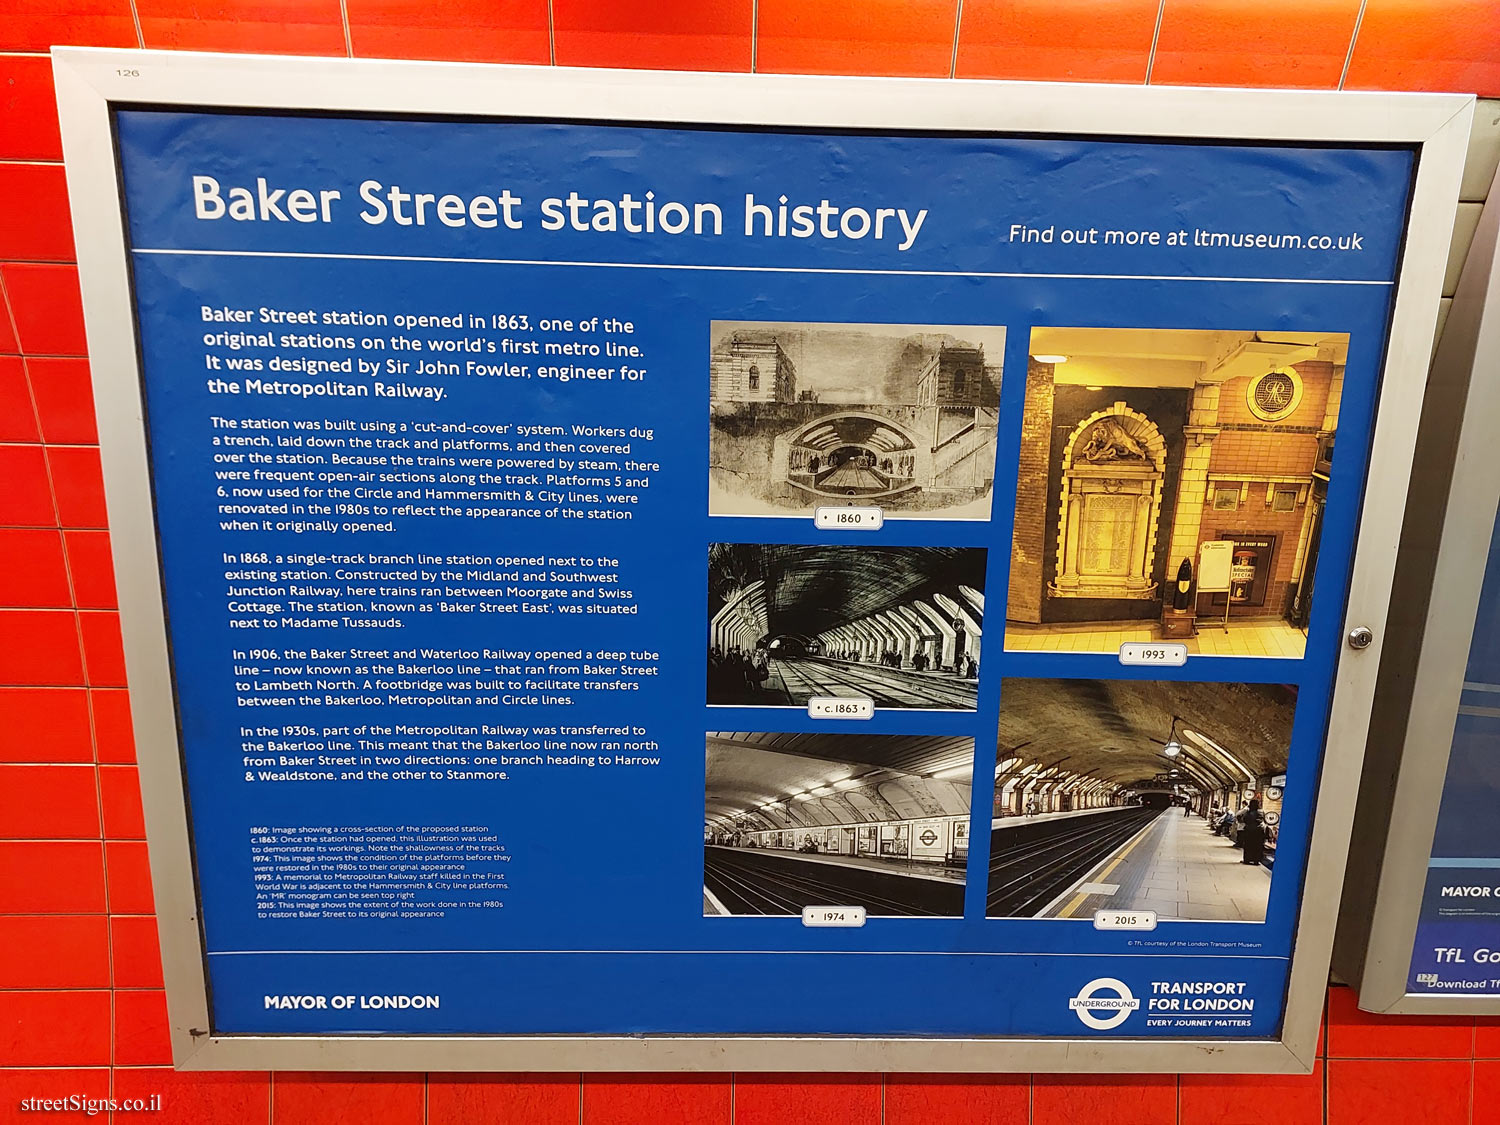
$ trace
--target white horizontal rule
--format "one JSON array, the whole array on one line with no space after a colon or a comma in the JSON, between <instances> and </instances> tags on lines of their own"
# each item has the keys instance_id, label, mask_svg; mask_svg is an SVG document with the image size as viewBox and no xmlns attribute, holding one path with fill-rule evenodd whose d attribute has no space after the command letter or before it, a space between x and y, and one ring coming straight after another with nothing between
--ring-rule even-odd
<instances>
[{"instance_id":1,"label":"white horizontal rule","mask_svg":"<svg viewBox=\"0 0 1500 1125\"><path fill-rule=\"evenodd\" d=\"M812 697L808 703L808 716L814 719L840 719L863 720L872 718L874 713L873 699L860 697Z\"/></svg>"},{"instance_id":2,"label":"white horizontal rule","mask_svg":"<svg viewBox=\"0 0 1500 1125\"><path fill-rule=\"evenodd\" d=\"M1181 666L1186 664L1188 657L1188 650L1186 644L1172 643L1125 642L1120 646L1118 654L1119 662L1124 665Z\"/></svg>"},{"instance_id":3,"label":"white horizontal rule","mask_svg":"<svg viewBox=\"0 0 1500 1125\"><path fill-rule=\"evenodd\" d=\"M1157 925L1157 914L1153 911L1115 911L1095 911L1093 924L1096 930L1154 930Z\"/></svg>"},{"instance_id":4,"label":"white horizontal rule","mask_svg":"<svg viewBox=\"0 0 1500 1125\"><path fill-rule=\"evenodd\" d=\"M861 906L807 906L802 909L802 921L805 927L862 927L866 921L866 909Z\"/></svg>"},{"instance_id":5,"label":"white horizontal rule","mask_svg":"<svg viewBox=\"0 0 1500 1125\"><path fill-rule=\"evenodd\" d=\"M836 507L822 506L815 509L815 527L825 530L863 530L870 531L879 530L883 525L883 510L878 506L856 507Z\"/></svg>"}]
</instances>

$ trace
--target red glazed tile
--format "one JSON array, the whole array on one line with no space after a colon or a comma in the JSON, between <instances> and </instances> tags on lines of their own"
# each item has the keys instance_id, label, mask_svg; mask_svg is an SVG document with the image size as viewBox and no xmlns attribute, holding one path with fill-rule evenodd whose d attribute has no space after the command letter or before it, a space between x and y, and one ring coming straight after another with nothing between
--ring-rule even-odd
<instances>
[{"instance_id":1,"label":"red glazed tile","mask_svg":"<svg viewBox=\"0 0 1500 1125\"><path fill-rule=\"evenodd\" d=\"M109 918L110 952L115 986L122 988L159 989L163 987L163 976L156 920L149 916L132 916L120 915Z\"/></svg>"},{"instance_id":2,"label":"red glazed tile","mask_svg":"<svg viewBox=\"0 0 1500 1125\"><path fill-rule=\"evenodd\" d=\"M96 841L68 842L0 841L0 912L14 914L102 913L105 909L104 866L100 843Z\"/></svg>"},{"instance_id":3,"label":"red glazed tile","mask_svg":"<svg viewBox=\"0 0 1500 1125\"><path fill-rule=\"evenodd\" d=\"M61 526L71 528L101 528L107 525L100 456L97 448L85 446L64 446L47 448L47 459L57 505L58 519Z\"/></svg>"},{"instance_id":4,"label":"red glazed tile","mask_svg":"<svg viewBox=\"0 0 1500 1125\"><path fill-rule=\"evenodd\" d=\"M550 59L547 0L451 0L438 6L422 0L346 0L354 56L459 61L546 64Z\"/></svg>"},{"instance_id":5,"label":"red glazed tile","mask_svg":"<svg viewBox=\"0 0 1500 1125\"><path fill-rule=\"evenodd\" d=\"M76 616L71 611L49 610L0 610L0 682L8 686L81 686L84 682Z\"/></svg>"},{"instance_id":6,"label":"red glazed tile","mask_svg":"<svg viewBox=\"0 0 1500 1125\"><path fill-rule=\"evenodd\" d=\"M0 354L7 355L19 355L20 348L15 336L8 300L5 297L3 284L0 284Z\"/></svg>"},{"instance_id":7,"label":"red glazed tile","mask_svg":"<svg viewBox=\"0 0 1500 1125\"><path fill-rule=\"evenodd\" d=\"M0 480L5 482L4 488L0 488L0 526L51 527L57 524L44 450L37 445L0 445Z\"/></svg>"},{"instance_id":8,"label":"red glazed tile","mask_svg":"<svg viewBox=\"0 0 1500 1125\"><path fill-rule=\"evenodd\" d=\"M760 71L782 73L947 77L951 70L958 0L867 0L855 15L846 5L830 0L760 0L757 17L756 69Z\"/></svg>"},{"instance_id":9,"label":"red glazed tile","mask_svg":"<svg viewBox=\"0 0 1500 1125\"><path fill-rule=\"evenodd\" d=\"M122 1068L115 1070L115 1094L117 1098L148 1100L154 1095L160 1095L160 1110L149 1114L150 1125L264 1125L269 1122L270 1075L266 1073L177 1072L169 1067Z\"/></svg>"},{"instance_id":10,"label":"red glazed tile","mask_svg":"<svg viewBox=\"0 0 1500 1125\"><path fill-rule=\"evenodd\" d=\"M101 991L19 991L6 993L0 1008L0 1067L84 1067L107 1064L110 1057L110 992Z\"/></svg>"},{"instance_id":11,"label":"red glazed tile","mask_svg":"<svg viewBox=\"0 0 1500 1125\"><path fill-rule=\"evenodd\" d=\"M23 360L18 356L0 355L0 442L15 443L34 443L40 439L36 410L33 404ZM4 317L4 309L0 307L0 317Z\"/></svg>"},{"instance_id":12,"label":"red glazed tile","mask_svg":"<svg viewBox=\"0 0 1500 1125\"><path fill-rule=\"evenodd\" d=\"M0 593L0 605L9 608L69 608L72 599L60 533L52 529L15 529L0 529Z\"/></svg>"},{"instance_id":13,"label":"red glazed tile","mask_svg":"<svg viewBox=\"0 0 1500 1125\"><path fill-rule=\"evenodd\" d=\"M108 689L91 689L89 694L98 749L98 762L132 764L136 759L127 691Z\"/></svg>"},{"instance_id":14,"label":"red glazed tile","mask_svg":"<svg viewBox=\"0 0 1500 1125\"><path fill-rule=\"evenodd\" d=\"M277 1125L329 1125L336 1122L358 1123L362 1125L420 1125L423 1119L424 1084L421 1075L379 1074L360 1074L278 1073L273 1076L273 1118Z\"/></svg>"},{"instance_id":15,"label":"red glazed tile","mask_svg":"<svg viewBox=\"0 0 1500 1125\"><path fill-rule=\"evenodd\" d=\"M1310 1075L1180 1075L1179 1125L1260 1125L1273 1120L1278 1125L1323 1125L1323 1064L1319 1061Z\"/></svg>"},{"instance_id":16,"label":"red glazed tile","mask_svg":"<svg viewBox=\"0 0 1500 1125\"><path fill-rule=\"evenodd\" d=\"M580 1109L580 1076L576 1074L430 1074L427 1087L427 1125L473 1125L480 1122L524 1122L528 1125L578 1125Z\"/></svg>"},{"instance_id":17,"label":"red glazed tile","mask_svg":"<svg viewBox=\"0 0 1500 1125\"><path fill-rule=\"evenodd\" d=\"M744 72L750 70L753 0L636 0L552 0L557 64L561 65Z\"/></svg>"},{"instance_id":18,"label":"red glazed tile","mask_svg":"<svg viewBox=\"0 0 1500 1125\"><path fill-rule=\"evenodd\" d=\"M103 814L104 836L108 839L145 839L141 797L137 770L135 766L112 765L99 768L100 796Z\"/></svg>"},{"instance_id":19,"label":"red glazed tile","mask_svg":"<svg viewBox=\"0 0 1500 1125\"><path fill-rule=\"evenodd\" d=\"M86 668L87 683L91 686L123 687L126 682L118 613L110 611L85 611L78 615Z\"/></svg>"},{"instance_id":20,"label":"red glazed tile","mask_svg":"<svg viewBox=\"0 0 1500 1125\"><path fill-rule=\"evenodd\" d=\"M1448 1125L1469 1120L1471 1062L1464 1060L1351 1060L1331 1059L1327 1064L1327 1125Z\"/></svg>"},{"instance_id":21,"label":"red glazed tile","mask_svg":"<svg viewBox=\"0 0 1500 1125\"><path fill-rule=\"evenodd\" d=\"M76 266L65 264L6 263L1 269L21 350L26 354L83 356L87 354L78 275Z\"/></svg>"},{"instance_id":22,"label":"red glazed tile","mask_svg":"<svg viewBox=\"0 0 1500 1125\"><path fill-rule=\"evenodd\" d=\"M1490 1060L1476 1060L1473 1065L1471 1101L1473 1114L1471 1125L1500 1125L1500 1063Z\"/></svg>"},{"instance_id":23,"label":"red glazed tile","mask_svg":"<svg viewBox=\"0 0 1500 1125\"><path fill-rule=\"evenodd\" d=\"M0 56L0 159L29 159L62 160L59 126L54 97L50 58L43 56L12 56Z\"/></svg>"},{"instance_id":24,"label":"red glazed tile","mask_svg":"<svg viewBox=\"0 0 1500 1125\"><path fill-rule=\"evenodd\" d=\"M160 990L130 990L116 989L114 996L114 1027L115 1061L117 1066L168 1064L172 1062L169 1029L165 993Z\"/></svg>"},{"instance_id":25,"label":"red glazed tile","mask_svg":"<svg viewBox=\"0 0 1500 1125\"><path fill-rule=\"evenodd\" d=\"M728 1075L688 1074L597 1074L584 1076L582 1086L582 1109L579 1125L661 1125L665 1122L690 1122L694 1125L729 1125L732 1119L731 1086Z\"/></svg>"},{"instance_id":26,"label":"red glazed tile","mask_svg":"<svg viewBox=\"0 0 1500 1125\"><path fill-rule=\"evenodd\" d=\"M64 357L28 357L24 363L39 420L42 439L49 444L97 444L98 438L88 361L84 358Z\"/></svg>"},{"instance_id":27,"label":"red glazed tile","mask_svg":"<svg viewBox=\"0 0 1500 1125\"><path fill-rule=\"evenodd\" d=\"M82 688L0 688L0 762L91 762L94 757L87 694Z\"/></svg>"},{"instance_id":28,"label":"red glazed tile","mask_svg":"<svg viewBox=\"0 0 1500 1125\"><path fill-rule=\"evenodd\" d=\"M0 260L74 261L75 254L64 171L62 165L34 163L0 163L0 199L25 200L26 206L0 209ZM0 20L0 29L7 26Z\"/></svg>"},{"instance_id":29,"label":"red glazed tile","mask_svg":"<svg viewBox=\"0 0 1500 1125\"><path fill-rule=\"evenodd\" d=\"M1102 1125L1175 1125L1177 1118L1177 1080L1175 1075L1090 1076L1086 1075L1039 1075L1033 1079L1033 1125L1074 1125L1079 1122Z\"/></svg>"},{"instance_id":30,"label":"red glazed tile","mask_svg":"<svg viewBox=\"0 0 1500 1125\"><path fill-rule=\"evenodd\" d=\"M1500 1059L1500 1018L1492 1017L1479 1017L1475 1020L1473 1055L1476 1059Z\"/></svg>"},{"instance_id":31,"label":"red glazed tile","mask_svg":"<svg viewBox=\"0 0 1500 1125\"><path fill-rule=\"evenodd\" d=\"M0 1122L4 1125L22 1125L41 1120L70 1124L79 1122L102 1123L108 1118L87 1105L75 1110L61 1110L54 1107L38 1106L30 1111L19 1108L23 1099L39 1099L53 1102L64 1101L74 1095L96 1102L109 1097L110 1073L106 1067L91 1069L0 1069Z\"/></svg>"},{"instance_id":32,"label":"red glazed tile","mask_svg":"<svg viewBox=\"0 0 1500 1125\"><path fill-rule=\"evenodd\" d=\"M1160 0L965 0L960 26L956 73L960 78L995 78L1019 80L1086 81L1140 84L1145 80Z\"/></svg>"},{"instance_id":33,"label":"red glazed tile","mask_svg":"<svg viewBox=\"0 0 1500 1125\"><path fill-rule=\"evenodd\" d=\"M49 446L46 450L46 461L55 498L58 524L67 528L104 528L107 523L99 449L92 446Z\"/></svg>"},{"instance_id":34,"label":"red glazed tile","mask_svg":"<svg viewBox=\"0 0 1500 1125\"><path fill-rule=\"evenodd\" d=\"M85 609L112 609L117 607L114 573L108 532L101 530L71 530L62 532L76 606Z\"/></svg>"},{"instance_id":35,"label":"red glazed tile","mask_svg":"<svg viewBox=\"0 0 1500 1125\"><path fill-rule=\"evenodd\" d=\"M0 989L74 989L107 988L111 985L107 920L103 915L81 916L0 916L0 948L6 951L0 959Z\"/></svg>"},{"instance_id":36,"label":"red glazed tile","mask_svg":"<svg viewBox=\"0 0 1500 1125\"><path fill-rule=\"evenodd\" d=\"M1333 987L1329 992L1328 1058L1469 1058L1473 1048L1473 1019L1460 1017L1390 1016L1364 1012L1358 1008L1354 989Z\"/></svg>"},{"instance_id":37,"label":"red glazed tile","mask_svg":"<svg viewBox=\"0 0 1500 1125\"><path fill-rule=\"evenodd\" d=\"M1307 3L1303 0L1264 0L1251 7L1228 0L1165 0L1150 81L1159 84L1316 88L1337 88L1360 7L1359 0L1324 0L1320 3Z\"/></svg>"},{"instance_id":38,"label":"red glazed tile","mask_svg":"<svg viewBox=\"0 0 1500 1125\"><path fill-rule=\"evenodd\" d=\"M0 22L0 51L47 51L54 45L137 47L138 43L128 0L10 0L6 20Z\"/></svg>"},{"instance_id":39,"label":"red glazed tile","mask_svg":"<svg viewBox=\"0 0 1500 1125\"><path fill-rule=\"evenodd\" d=\"M105 857L108 879L108 906L110 914L153 914L154 908L151 879L145 842L109 841L105 843Z\"/></svg>"},{"instance_id":40,"label":"red glazed tile","mask_svg":"<svg viewBox=\"0 0 1500 1125\"><path fill-rule=\"evenodd\" d=\"M96 839L100 837L95 767L91 765L2 765L0 769L0 837L11 839Z\"/></svg>"},{"instance_id":41,"label":"red glazed tile","mask_svg":"<svg viewBox=\"0 0 1500 1125\"><path fill-rule=\"evenodd\" d=\"M886 1125L923 1125L938 1121L964 1122L968 1125L1028 1125L1030 1118L1031 1081L1029 1075L907 1075L893 1074L886 1077L884 1104Z\"/></svg>"},{"instance_id":42,"label":"red glazed tile","mask_svg":"<svg viewBox=\"0 0 1500 1125\"><path fill-rule=\"evenodd\" d=\"M743 1074L736 1076L733 1091L735 1125L779 1125L784 1122L796 1121L811 1125L881 1125L881 1076L868 1074Z\"/></svg>"},{"instance_id":43,"label":"red glazed tile","mask_svg":"<svg viewBox=\"0 0 1500 1125\"><path fill-rule=\"evenodd\" d=\"M1413 3L1409 0L1367 0L1345 81L1345 88L1473 93L1491 97L1500 95L1500 23L1493 0L1450 0L1444 3Z\"/></svg>"},{"instance_id":44,"label":"red glazed tile","mask_svg":"<svg viewBox=\"0 0 1500 1125\"><path fill-rule=\"evenodd\" d=\"M345 56L347 52L338 0L214 0L210 5L189 0L138 0L137 6L145 48Z\"/></svg>"}]
</instances>

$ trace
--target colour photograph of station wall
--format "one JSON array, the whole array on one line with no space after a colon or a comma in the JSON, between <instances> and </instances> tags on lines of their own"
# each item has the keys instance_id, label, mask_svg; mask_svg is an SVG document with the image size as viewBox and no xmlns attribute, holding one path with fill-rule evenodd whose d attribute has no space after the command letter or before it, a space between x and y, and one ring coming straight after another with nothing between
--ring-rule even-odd
<instances>
[{"instance_id":1,"label":"colour photograph of station wall","mask_svg":"<svg viewBox=\"0 0 1500 1125\"><path fill-rule=\"evenodd\" d=\"M988 519L991 511L1005 329L998 327L714 321L710 328L710 513L714 515L810 517L818 506L857 503L877 504L892 516Z\"/></svg>"},{"instance_id":2,"label":"colour photograph of station wall","mask_svg":"<svg viewBox=\"0 0 1500 1125\"><path fill-rule=\"evenodd\" d=\"M1303 656L1341 397L1348 335L1323 333L1076 328L1036 328L1030 341L1004 645L1012 650L1115 652L1124 641L1179 640L1197 654L1296 658ZM1215 542L1223 567L1208 567L1203 544Z\"/></svg>"},{"instance_id":3,"label":"colour photograph of station wall","mask_svg":"<svg viewBox=\"0 0 1500 1125\"><path fill-rule=\"evenodd\" d=\"M957 548L712 543L708 552L707 700L709 704L804 707L812 697L864 697L878 707L973 711L977 702L984 615L985 549Z\"/></svg>"},{"instance_id":4,"label":"colour photograph of station wall","mask_svg":"<svg viewBox=\"0 0 1500 1125\"><path fill-rule=\"evenodd\" d=\"M706 737L703 910L706 916L799 915L806 905L863 906L870 916L963 916L975 742L969 737L939 736L716 732Z\"/></svg>"},{"instance_id":5,"label":"colour photograph of station wall","mask_svg":"<svg viewBox=\"0 0 1500 1125\"><path fill-rule=\"evenodd\" d=\"M1297 689L1291 685L1178 681L1004 678L1002 688L993 802L987 916L1007 918L1092 919L1096 911L1154 911L1160 920L1264 922L1276 852Z\"/></svg>"}]
</instances>

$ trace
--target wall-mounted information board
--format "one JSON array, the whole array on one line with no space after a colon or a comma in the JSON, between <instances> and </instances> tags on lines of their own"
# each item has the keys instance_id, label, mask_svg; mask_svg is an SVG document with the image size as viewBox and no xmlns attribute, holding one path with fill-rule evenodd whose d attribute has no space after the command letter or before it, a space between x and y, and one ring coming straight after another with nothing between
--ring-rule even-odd
<instances>
[{"instance_id":1,"label":"wall-mounted information board","mask_svg":"<svg viewBox=\"0 0 1500 1125\"><path fill-rule=\"evenodd\" d=\"M1351 623L1379 628L1468 115L1469 100L630 74L65 52L58 73L179 1063L190 1066L509 1068L1297 1069L1311 1060L1336 892L1375 662L1342 644ZM1254 599L1199 593L1192 572L1203 542L1253 544Z\"/></svg>"}]
</instances>

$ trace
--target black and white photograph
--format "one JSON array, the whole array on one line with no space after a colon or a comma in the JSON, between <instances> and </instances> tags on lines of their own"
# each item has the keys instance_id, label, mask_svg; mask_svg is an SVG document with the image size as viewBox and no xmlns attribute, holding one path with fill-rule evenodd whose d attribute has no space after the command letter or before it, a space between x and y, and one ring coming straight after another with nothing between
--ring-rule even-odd
<instances>
[{"instance_id":1,"label":"black and white photograph","mask_svg":"<svg viewBox=\"0 0 1500 1125\"><path fill-rule=\"evenodd\" d=\"M1116 652L1123 642L1182 642L1193 655L1300 658L1305 650L1349 345L1347 333L1039 327L1031 335L1016 493L1016 513L1004 636L1006 650Z\"/></svg>"},{"instance_id":2,"label":"black and white photograph","mask_svg":"<svg viewBox=\"0 0 1500 1125\"><path fill-rule=\"evenodd\" d=\"M1005 331L1004 327L732 321L715 321L711 323L709 511L711 515L811 517L818 506L857 504L879 506L891 516L987 520L991 513Z\"/></svg>"},{"instance_id":3,"label":"black and white photograph","mask_svg":"<svg viewBox=\"0 0 1500 1125\"><path fill-rule=\"evenodd\" d=\"M799 915L805 906L863 907L870 916L962 917L968 849L974 746L972 738L948 736L717 732L706 737L703 909L705 916Z\"/></svg>"},{"instance_id":4,"label":"black and white photograph","mask_svg":"<svg viewBox=\"0 0 1500 1125\"><path fill-rule=\"evenodd\" d=\"M984 613L985 549L979 548L828 546L718 543L708 548L709 634L707 641L707 702L716 705L804 707L812 697L865 697L877 707L973 711L977 703Z\"/></svg>"},{"instance_id":5,"label":"black and white photograph","mask_svg":"<svg viewBox=\"0 0 1500 1125\"><path fill-rule=\"evenodd\" d=\"M1004 678L995 769L987 916L998 918L1092 919L1097 911L1154 911L1159 920L1264 922L1276 855L1297 692L1295 685L1139 680Z\"/></svg>"}]
</instances>

